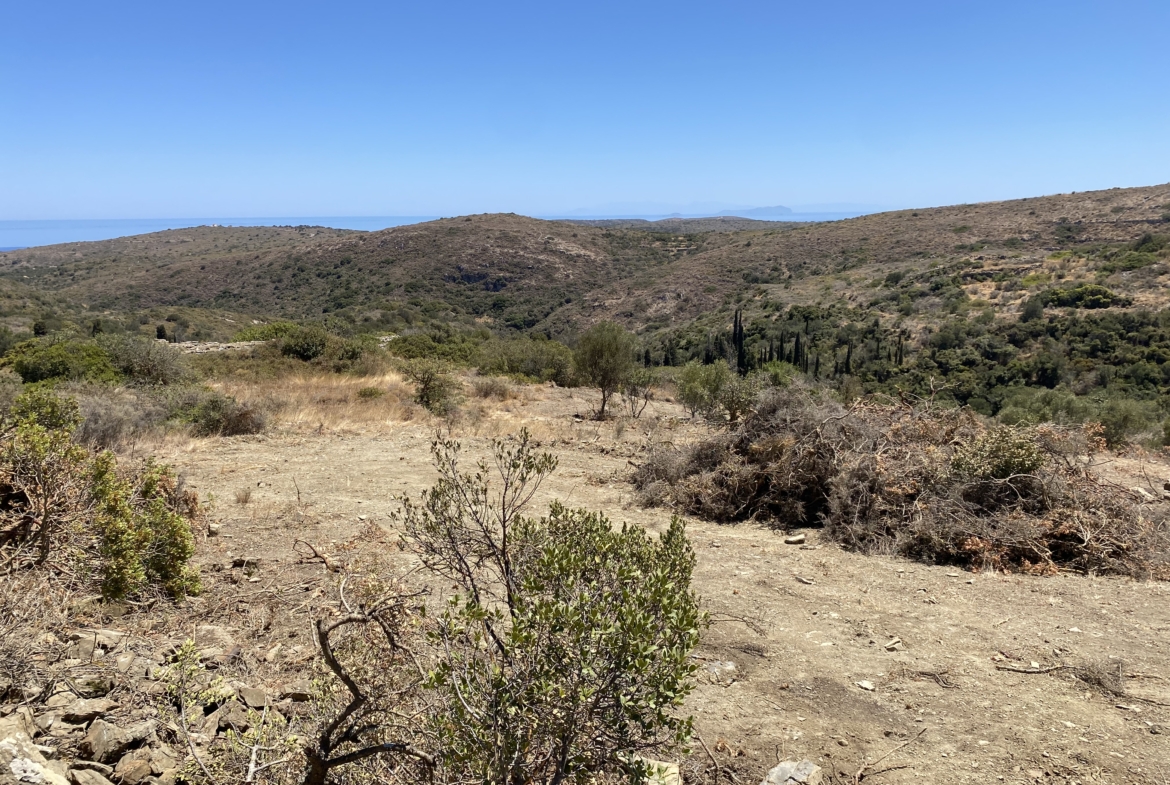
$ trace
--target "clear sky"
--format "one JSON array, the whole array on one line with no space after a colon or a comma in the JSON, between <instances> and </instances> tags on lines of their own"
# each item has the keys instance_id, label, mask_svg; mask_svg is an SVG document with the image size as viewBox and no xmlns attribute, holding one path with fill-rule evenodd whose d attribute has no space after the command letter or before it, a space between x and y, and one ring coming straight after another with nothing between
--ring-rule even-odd
<instances>
[{"instance_id":1,"label":"clear sky","mask_svg":"<svg viewBox=\"0 0 1170 785\"><path fill-rule=\"evenodd\" d=\"M500 210L545 215L622 203L748 205L848 203L925 206L1170 181L1170 4L1165 0L850 2L608 2L327 2L12 0L0 15L0 220L206 216L446 215Z\"/></svg>"}]
</instances>

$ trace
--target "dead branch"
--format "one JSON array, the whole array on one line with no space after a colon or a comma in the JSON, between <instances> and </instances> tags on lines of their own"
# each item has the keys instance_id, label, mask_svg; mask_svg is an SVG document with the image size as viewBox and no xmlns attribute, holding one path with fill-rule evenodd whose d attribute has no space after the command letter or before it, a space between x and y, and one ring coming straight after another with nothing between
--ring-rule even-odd
<instances>
[{"instance_id":1,"label":"dead branch","mask_svg":"<svg viewBox=\"0 0 1170 785\"><path fill-rule=\"evenodd\" d=\"M917 741L927 731L928 727L923 727L915 736L901 743L877 758L873 762L864 763L854 776L853 781L856 785L862 781L868 775L867 770L871 769L883 760L887 758L894 753Z\"/></svg>"},{"instance_id":2,"label":"dead branch","mask_svg":"<svg viewBox=\"0 0 1170 785\"><path fill-rule=\"evenodd\" d=\"M293 544L294 549L299 544L305 545L311 552L313 557L320 559L329 572L340 572L341 567L331 558L319 550L312 544L304 540L296 539Z\"/></svg>"}]
</instances>

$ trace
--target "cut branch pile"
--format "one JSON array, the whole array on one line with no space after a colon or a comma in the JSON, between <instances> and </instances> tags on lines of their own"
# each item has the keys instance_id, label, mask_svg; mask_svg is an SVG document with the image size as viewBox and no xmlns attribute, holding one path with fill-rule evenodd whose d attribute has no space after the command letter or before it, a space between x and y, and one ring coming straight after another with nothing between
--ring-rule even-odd
<instances>
[{"instance_id":1,"label":"cut branch pile","mask_svg":"<svg viewBox=\"0 0 1170 785\"><path fill-rule=\"evenodd\" d=\"M646 502L670 504L707 519L721 521L759 520L784 528L822 524L827 535L849 549L869 553L894 553L931 563L955 564L977 569L1051 573L1061 569L1170 579L1170 537L1165 506L1100 478L1092 470L1092 455L1104 447L1097 425L1074 428L1051 425L1017 428L989 425L970 410L940 407L929 400L866 399L847 409L816 390L789 388L768 393L739 428L690 447L660 452L638 468L634 479Z\"/></svg>"}]
</instances>

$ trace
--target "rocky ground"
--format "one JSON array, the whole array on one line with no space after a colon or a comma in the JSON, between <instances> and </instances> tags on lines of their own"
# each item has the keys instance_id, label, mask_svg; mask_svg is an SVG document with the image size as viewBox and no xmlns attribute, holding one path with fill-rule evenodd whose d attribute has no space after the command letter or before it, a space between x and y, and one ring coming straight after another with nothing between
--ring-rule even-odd
<instances>
[{"instance_id":1,"label":"rocky ground","mask_svg":"<svg viewBox=\"0 0 1170 785\"><path fill-rule=\"evenodd\" d=\"M696 654L702 679L685 706L695 717L698 740L681 766L684 781L758 783L781 761L810 761L828 783L1167 783L1170 770L1170 585L1072 574L1049 577L962 572L888 557L856 555L820 540L814 528L793 539L759 524L719 525L691 519L687 527L698 557L695 582L713 622ZM405 571L414 558L399 548L393 515L403 494L415 495L434 480L427 447L437 427L452 431L471 455L483 454L491 437L527 426L561 464L542 490L535 511L554 498L661 532L670 512L639 507L627 477L652 444L700 438L705 431L669 404L658 404L640 420L599 425L584 418L590 403L571 391L534 388L452 425L429 419L280 428L264 436L168 443L156 448L211 505L197 555L207 590L181 605L125 606L117 617L91 615L93 623L46 634L36 649L37 671L55 678L8 688L0 719L0 782L169 783L196 765L191 751L201 756L266 709L295 725L305 708L314 654L308 624L337 604L335 567L374 552ZM191 722L190 740L179 732L173 701L174 671L168 665L185 638L193 638L200 658L220 680L221 698ZM1170 477L1164 463L1140 465L1155 488Z\"/></svg>"}]
</instances>

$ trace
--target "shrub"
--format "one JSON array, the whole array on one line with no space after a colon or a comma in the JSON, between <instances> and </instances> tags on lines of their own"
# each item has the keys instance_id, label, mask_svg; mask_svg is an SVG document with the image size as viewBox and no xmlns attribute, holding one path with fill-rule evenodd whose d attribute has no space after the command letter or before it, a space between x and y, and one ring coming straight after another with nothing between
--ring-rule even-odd
<instances>
[{"instance_id":1,"label":"shrub","mask_svg":"<svg viewBox=\"0 0 1170 785\"><path fill-rule=\"evenodd\" d=\"M16 399L23 391L23 383L20 377L16 373L9 369L5 368L0 368L0 417L7 413Z\"/></svg>"},{"instance_id":2,"label":"shrub","mask_svg":"<svg viewBox=\"0 0 1170 785\"><path fill-rule=\"evenodd\" d=\"M1044 305L1044 300L1040 297L1031 297L1026 300L1021 311L1020 322L1029 322L1034 321L1043 317Z\"/></svg>"},{"instance_id":3,"label":"shrub","mask_svg":"<svg viewBox=\"0 0 1170 785\"><path fill-rule=\"evenodd\" d=\"M1028 475L1038 470L1043 464L1043 455L1032 434L1025 430L1001 425L988 431L971 442L959 445L954 452L951 463L953 469L962 476L983 480L1005 480L1017 475Z\"/></svg>"},{"instance_id":4,"label":"shrub","mask_svg":"<svg viewBox=\"0 0 1170 785\"><path fill-rule=\"evenodd\" d=\"M0 469L0 489L7 501L8 513L23 522L19 527L5 531L0 553L10 570L54 560L59 566L68 563L73 574L98 581L104 599L124 599L155 584L176 598L199 590L198 577L188 563L194 550L190 521L199 514L195 495L182 490L170 468L150 463L136 476L120 478L114 456L106 451L94 457L74 441L74 432L81 420L76 402L39 387L20 396L6 423Z\"/></svg>"},{"instance_id":5,"label":"shrub","mask_svg":"<svg viewBox=\"0 0 1170 785\"><path fill-rule=\"evenodd\" d=\"M1050 290L1041 295L1045 304L1067 307L1090 309L1108 308L1115 306L1127 306L1133 303L1131 298L1116 293L1103 286L1095 284L1084 284L1073 288L1064 289L1058 288Z\"/></svg>"},{"instance_id":6,"label":"shrub","mask_svg":"<svg viewBox=\"0 0 1170 785\"><path fill-rule=\"evenodd\" d=\"M469 363L477 351L477 341L465 334L440 332L433 334L419 333L397 337L387 343L386 348L391 354L406 359L437 359L453 364L463 365Z\"/></svg>"},{"instance_id":7,"label":"shrub","mask_svg":"<svg viewBox=\"0 0 1170 785\"><path fill-rule=\"evenodd\" d=\"M404 360L400 365L401 372L415 387L415 401L431 412L440 415L448 413L455 404L454 398L456 383L450 374L450 368L444 361L422 358Z\"/></svg>"},{"instance_id":8,"label":"shrub","mask_svg":"<svg viewBox=\"0 0 1170 785\"><path fill-rule=\"evenodd\" d=\"M652 368L642 368L634 367L621 386L622 398L628 413L635 419L639 418L653 398L653 390L658 381L658 375Z\"/></svg>"},{"instance_id":9,"label":"shrub","mask_svg":"<svg viewBox=\"0 0 1170 785\"><path fill-rule=\"evenodd\" d=\"M386 391L379 387L369 386L360 388L357 392L358 399L367 400L374 400L383 397Z\"/></svg>"},{"instance_id":10,"label":"shrub","mask_svg":"<svg viewBox=\"0 0 1170 785\"><path fill-rule=\"evenodd\" d=\"M705 619L689 586L695 560L678 517L655 543L640 527L613 529L602 515L552 504L547 518L524 518L524 506L556 464L551 455L535 453L529 434L522 432L516 441L493 444L493 473L483 461L473 475L460 471L457 444L437 439L433 449L440 478L417 505L406 503L401 518L406 540L436 574L455 583L459 592L437 612L429 640L435 663L424 684L438 704L427 716L445 781L556 783L625 775L633 754L678 746L690 735L691 721L674 713L689 690L696 664L689 658ZM491 479L497 472L502 495L495 494Z\"/></svg>"},{"instance_id":11,"label":"shrub","mask_svg":"<svg viewBox=\"0 0 1170 785\"><path fill-rule=\"evenodd\" d=\"M706 414L716 411L721 393L731 377L731 372L726 363L718 361L708 365L703 365L695 361L690 361L680 371L677 378L679 400L688 410L693 418L698 413Z\"/></svg>"},{"instance_id":12,"label":"shrub","mask_svg":"<svg viewBox=\"0 0 1170 785\"><path fill-rule=\"evenodd\" d=\"M473 361L482 375L502 375L551 382L563 387L573 386L573 352L566 346L556 341L521 338L509 340L495 339L486 342L480 346Z\"/></svg>"},{"instance_id":13,"label":"shrub","mask_svg":"<svg viewBox=\"0 0 1170 785\"><path fill-rule=\"evenodd\" d=\"M94 459L91 471L91 492L95 507L94 522L102 564L102 595L108 599L120 599L136 594L149 584L157 584L174 598L198 593L200 589L198 574L188 563L195 549L190 520L198 512L193 495L182 493L170 468L148 463L143 472L132 481L119 478L112 453L103 452Z\"/></svg>"},{"instance_id":14,"label":"shrub","mask_svg":"<svg viewBox=\"0 0 1170 785\"><path fill-rule=\"evenodd\" d=\"M79 405L82 421L73 436L78 442L93 449L118 449L161 427L170 415L166 407L152 395L140 390L117 388L98 383L84 382L66 384L58 388L60 393L73 398Z\"/></svg>"},{"instance_id":15,"label":"shrub","mask_svg":"<svg viewBox=\"0 0 1170 785\"><path fill-rule=\"evenodd\" d=\"M505 379L498 377L478 377L473 380L473 390L476 397L486 399L493 398L501 401L505 401L512 397L512 389Z\"/></svg>"},{"instance_id":16,"label":"shrub","mask_svg":"<svg viewBox=\"0 0 1170 785\"><path fill-rule=\"evenodd\" d=\"M749 411L763 387L766 377L760 374L753 374L745 377L731 374L717 396L717 403L721 409L721 413L725 413L729 422L736 423Z\"/></svg>"},{"instance_id":17,"label":"shrub","mask_svg":"<svg viewBox=\"0 0 1170 785\"><path fill-rule=\"evenodd\" d=\"M131 335L120 334L116 335L102 335L96 342L105 351L113 366L129 381L146 385L164 385L180 383L190 378L191 373L181 353L171 345Z\"/></svg>"},{"instance_id":18,"label":"shrub","mask_svg":"<svg viewBox=\"0 0 1170 785\"><path fill-rule=\"evenodd\" d=\"M25 383L64 380L87 380L113 382L118 380L119 375L105 351L94 341L35 339L18 344L3 358L3 365L11 369L20 376Z\"/></svg>"},{"instance_id":19,"label":"shrub","mask_svg":"<svg viewBox=\"0 0 1170 785\"><path fill-rule=\"evenodd\" d=\"M195 436L232 436L262 433L267 426L267 418L261 410L252 405L239 403L234 398L206 388L188 388L171 397L172 417L189 424Z\"/></svg>"},{"instance_id":20,"label":"shrub","mask_svg":"<svg viewBox=\"0 0 1170 785\"><path fill-rule=\"evenodd\" d=\"M280 340L280 350L283 355L308 362L324 355L329 345L330 335L324 328L317 326L309 326L297 328L287 332Z\"/></svg>"},{"instance_id":21,"label":"shrub","mask_svg":"<svg viewBox=\"0 0 1170 785\"><path fill-rule=\"evenodd\" d=\"M592 327L581 336L574 357L576 375L583 381L598 388L601 394L600 404L596 414L598 419L604 419L606 407L610 398L628 378L634 367L634 336L621 326L610 322L602 322Z\"/></svg>"}]
</instances>

